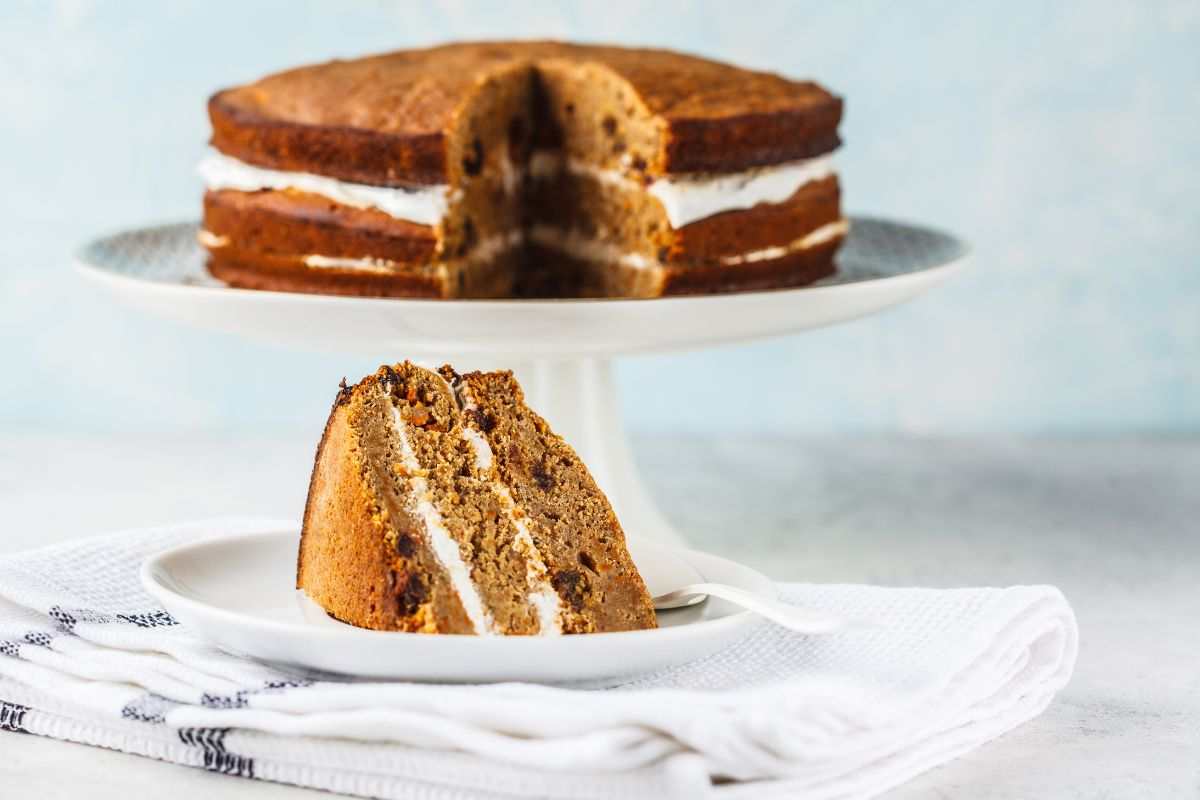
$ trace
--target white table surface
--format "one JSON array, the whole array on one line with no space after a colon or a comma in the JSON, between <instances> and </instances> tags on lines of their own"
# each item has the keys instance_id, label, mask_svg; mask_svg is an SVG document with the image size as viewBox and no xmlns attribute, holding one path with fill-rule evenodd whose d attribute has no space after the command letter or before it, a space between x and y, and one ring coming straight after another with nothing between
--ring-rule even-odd
<instances>
[{"instance_id":1,"label":"white table surface","mask_svg":"<svg viewBox=\"0 0 1200 800\"><path fill-rule=\"evenodd\" d=\"M1076 440L832 438L792 441L639 440L637 450L648 481L667 512L699 547L742 559L778 579L948 586L1045 582L1061 586L1078 613L1082 640L1077 676L1043 717L962 759L918 778L888 796L908 800L943 798L1200 798L1200 440ZM0 553L116 529L234 513L297 517L302 507L314 442L311 436L48 437L0 430ZM321 793L231 778L115 753L18 734L0 734L0 797L107 799L168 796L172 799L320 797Z\"/></svg>"}]
</instances>

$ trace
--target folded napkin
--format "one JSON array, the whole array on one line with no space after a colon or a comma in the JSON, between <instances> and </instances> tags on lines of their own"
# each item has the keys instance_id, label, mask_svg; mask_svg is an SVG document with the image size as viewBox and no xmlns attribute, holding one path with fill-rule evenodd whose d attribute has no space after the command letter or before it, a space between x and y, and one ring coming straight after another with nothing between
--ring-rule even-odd
<instances>
[{"instance_id":1,"label":"folded napkin","mask_svg":"<svg viewBox=\"0 0 1200 800\"><path fill-rule=\"evenodd\" d=\"M1033 586L945 590L782 584L781 596L799 605L882 621L882 625L829 636L804 637L763 622L737 644L701 660L605 686L462 685L344 682L285 673L221 652L195 636L143 593L136 575L143 558L167 547L213 535L279 528L281 523L225 520L91 538L0 559L0 731L24 732L95 745L235 775L380 798L563 797L737 798L750 797L866 798L972 749L1039 714L1068 680L1076 657L1077 629L1072 611L1056 588Z\"/></svg>"}]
</instances>

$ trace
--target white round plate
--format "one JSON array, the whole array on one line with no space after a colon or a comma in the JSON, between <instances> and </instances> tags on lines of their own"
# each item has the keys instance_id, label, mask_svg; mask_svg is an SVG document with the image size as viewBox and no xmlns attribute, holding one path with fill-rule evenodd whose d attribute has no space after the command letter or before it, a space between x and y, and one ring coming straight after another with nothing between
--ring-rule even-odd
<instances>
[{"instance_id":1,"label":"white round plate","mask_svg":"<svg viewBox=\"0 0 1200 800\"><path fill-rule=\"evenodd\" d=\"M124 301L164 317L282 344L361 353L367 341L379 352L388 350L414 357L485 356L529 359L611 355L684 349L790 333L860 317L904 301L943 282L968 253L968 245L953 236L921 226L853 216L849 236L838 257L838 274L813 286L768 291L641 300L448 300L359 298L233 289L211 278L204 268L205 253L195 240L196 224L183 223L132 230L90 242L76 258L82 273Z\"/></svg>"},{"instance_id":2,"label":"white round plate","mask_svg":"<svg viewBox=\"0 0 1200 800\"><path fill-rule=\"evenodd\" d=\"M143 586L176 618L222 649L284 667L379 679L461 682L533 681L550 682L603 679L643 672L705 656L733 642L758 622L757 616L712 598L701 605L659 613L659 629L653 630L547 637L486 637L369 631L335 621L294 587L298 531L292 530L224 537L178 547L149 558L140 570ZM652 593L657 593L683 561L707 580L726 583L774 597L773 582L754 570L719 557L638 540L629 548Z\"/></svg>"}]
</instances>

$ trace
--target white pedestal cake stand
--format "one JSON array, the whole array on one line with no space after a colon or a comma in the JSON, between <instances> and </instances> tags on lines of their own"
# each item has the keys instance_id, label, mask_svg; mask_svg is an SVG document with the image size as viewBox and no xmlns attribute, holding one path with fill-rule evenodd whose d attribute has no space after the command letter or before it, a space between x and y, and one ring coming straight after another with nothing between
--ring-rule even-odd
<instances>
[{"instance_id":1,"label":"white pedestal cake stand","mask_svg":"<svg viewBox=\"0 0 1200 800\"><path fill-rule=\"evenodd\" d=\"M943 282L966 258L968 246L950 235L919 226L868 218L853 218L849 238L839 255L839 274L811 287L750 293L643 300L436 300L355 298L241 290L214 281L203 268L204 254L195 241L196 225L185 223L126 231L88 244L77 257L81 273L120 300L159 316L293 347L377 354L432 363L452 362L459 369L507 367L517 372L531 404L577 449L610 499L627 532L669 542L682 541L650 499L638 477L620 417L610 360L617 355L684 350L799 332L864 316L904 301Z\"/></svg>"}]
</instances>

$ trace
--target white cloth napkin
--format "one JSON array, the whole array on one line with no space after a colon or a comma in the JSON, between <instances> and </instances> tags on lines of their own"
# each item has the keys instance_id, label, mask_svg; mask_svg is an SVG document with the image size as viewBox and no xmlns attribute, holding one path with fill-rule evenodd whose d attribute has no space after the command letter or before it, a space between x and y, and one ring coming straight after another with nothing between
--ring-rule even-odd
<instances>
[{"instance_id":1,"label":"white cloth napkin","mask_svg":"<svg viewBox=\"0 0 1200 800\"><path fill-rule=\"evenodd\" d=\"M1074 613L1057 589L1042 586L946 590L782 584L782 597L799 605L883 621L880 627L821 637L799 636L764 622L738 644L707 658L600 689L509 684L477 686L303 680L215 650L175 621L141 590L136 572L144 557L171 546L217 534L280 528L279 522L223 520L91 538L0 559L0 731L24 732L96 745L236 775L381 798L562 797L738 798L746 797L866 798L972 749L1039 714L1070 677L1078 648Z\"/></svg>"}]
</instances>

